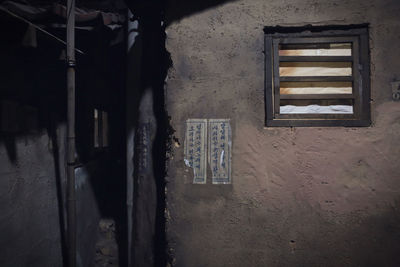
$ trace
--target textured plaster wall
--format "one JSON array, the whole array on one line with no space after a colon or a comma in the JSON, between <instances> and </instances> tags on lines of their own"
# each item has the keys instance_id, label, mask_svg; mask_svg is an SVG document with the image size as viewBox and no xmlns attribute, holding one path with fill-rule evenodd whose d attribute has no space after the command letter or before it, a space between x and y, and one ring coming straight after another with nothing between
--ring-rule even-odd
<instances>
[{"instance_id":1,"label":"textured plaster wall","mask_svg":"<svg viewBox=\"0 0 400 267\"><path fill-rule=\"evenodd\" d=\"M181 145L176 141L168 167L167 202L167 231L170 251L175 266L400 266L400 170L398 161L400 154L400 102L391 101L391 81L400 79L400 2L396 0L359 1L355 0L314 1L308 0L284 1L276 0L238 0L206 9L171 23L167 28L167 49L171 54L173 65L168 74L165 91L167 111L171 117L171 126L176 130L175 135ZM321 25L370 23L372 114L373 125L367 128L264 128L264 79L263 26L316 24ZM193 185L190 169L186 168L183 159L184 125L187 118L230 118L233 136L233 185Z\"/></svg>"}]
</instances>

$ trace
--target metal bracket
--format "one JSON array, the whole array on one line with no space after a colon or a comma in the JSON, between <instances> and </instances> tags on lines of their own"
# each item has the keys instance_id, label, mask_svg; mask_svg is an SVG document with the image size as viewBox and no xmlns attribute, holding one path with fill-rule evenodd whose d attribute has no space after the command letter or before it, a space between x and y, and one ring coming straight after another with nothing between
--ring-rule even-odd
<instances>
[{"instance_id":1,"label":"metal bracket","mask_svg":"<svg viewBox=\"0 0 400 267\"><path fill-rule=\"evenodd\" d=\"M66 64L67 62L67 67L71 68L75 68L76 66L76 61L74 60L67 60Z\"/></svg>"},{"instance_id":2,"label":"metal bracket","mask_svg":"<svg viewBox=\"0 0 400 267\"><path fill-rule=\"evenodd\" d=\"M391 83L392 87L392 96L394 101L399 101L400 99L400 81L396 81Z\"/></svg>"}]
</instances>

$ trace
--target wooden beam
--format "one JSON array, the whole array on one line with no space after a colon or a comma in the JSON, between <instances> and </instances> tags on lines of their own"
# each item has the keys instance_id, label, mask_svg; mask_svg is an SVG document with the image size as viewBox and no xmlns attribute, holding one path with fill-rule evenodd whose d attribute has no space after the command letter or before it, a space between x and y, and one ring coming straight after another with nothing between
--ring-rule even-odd
<instances>
[{"instance_id":1,"label":"wooden beam","mask_svg":"<svg viewBox=\"0 0 400 267\"><path fill-rule=\"evenodd\" d=\"M313 99L323 99L321 100L330 99L353 99L355 98L353 94L281 94L280 97L280 99L290 99L288 100L295 99L302 99L306 100Z\"/></svg>"},{"instance_id":2,"label":"wooden beam","mask_svg":"<svg viewBox=\"0 0 400 267\"><path fill-rule=\"evenodd\" d=\"M280 56L279 58L280 62L351 62L353 61L353 57L351 56Z\"/></svg>"},{"instance_id":3,"label":"wooden beam","mask_svg":"<svg viewBox=\"0 0 400 267\"><path fill-rule=\"evenodd\" d=\"M282 76L279 78L281 82L349 82L353 81L353 77L351 76Z\"/></svg>"}]
</instances>

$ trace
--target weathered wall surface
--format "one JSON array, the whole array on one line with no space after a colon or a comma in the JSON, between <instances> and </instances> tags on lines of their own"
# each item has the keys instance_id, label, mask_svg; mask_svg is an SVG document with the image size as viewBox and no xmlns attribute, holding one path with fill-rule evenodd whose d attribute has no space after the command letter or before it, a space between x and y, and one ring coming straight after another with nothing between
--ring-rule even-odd
<instances>
[{"instance_id":1,"label":"weathered wall surface","mask_svg":"<svg viewBox=\"0 0 400 267\"><path fill-rule=\"evenodd\" d=\"M0 266L62 266L62 257L60 223L57 189L57 182L53 152L54 144L45 132L33 135L17 138L15 144L16 160L12 163L3 143L0 144L0 211ZM61 157L63 154L63 146L61 146Z\"/></svg>"},{"instance_id":2,"label":"weathered wall surface","mask_svg":"<svg viewBox=\"0 0 400 267\"><path fill-rule=\"evenodd\" d=\"M0 266L14 267L25 266L63 266L63 255L66 251L62 231L66 223L66 199L65 154L66 138L65 113L66 109L65 78L65 63L57 58L62 48L48 42L34 49L24 48L6 39L0 39L1 57L5 60L0 69L2 81L0 85L0 246ZM119 108L109 108L110 128L109 150L93 151L93 102L97 101L97 105L106 104L125 107L118 103L119 95L123 88L119 82L113 82L112 97L107 97L110 90L105 86L95 87L89 78L93 77L103 85L108 85L105 77L92 75L101 67L91 68L95 64L87 58L80 58L80 70L77 77L77 131L77 152L79 165L76 169L77 256L77 266L91 266L93 262L99 217L116 217L118 212L124 209L124 195L120 193L124 187L120 183L123 167L118 165L122 157L119 152L122 126L125 122L121 119L113 119L120 115ZM115 60L120 60L122 53L118 54L118 47L105 53ZM121 71L110 63L105 66L113 66L110 76L117 80ZM118 235L122 235L123 218L117 218ZM11 23L2 23L16 29L18 25ZM3 26L0 32L5 35Z\"/></svg>"},{"instance_id":3,"label":"weathered wall surface","mask_svg":"<svg viewBox=\"0 0 400 267\"><path fill-rule=\"evenodd\" d=\"M59 126L57 132L57 151L53 141L43 129L39 133L22 136L15 139L15 161L11 160L3 138L0 144L0 211L0 266L63 266L61 229L65 226L60 218L60 209L66 208L65 193L65 170L64 166L65 146L65 126ZM92 266L97 236L98 223L100 218L99 195L107 191L98 182L109 179L107 161L96 160L76 168L77 224L77 266ZM59 197L63 198L61 203ZM65 220L65 209L63 215Z\"/></svg>"},{"instance_id":4,"label":"weathered wall surface","mask_svg":"<svg viewBox=\"0 0 400 267\"><path fill-rule=\"evenodd\" d=\"M77 267L92 266L93 264L93 258L95 254L95 246L98 236L98 225L100 218L100 213L99 204L95 194L96 185L93 181L97 179L99 180L105 178L95 169L105 171L101 169L102 164L94 161L75 169L75 177L76 181L75 190L76 188L77 210L76 212L77 216Z\"/></svg>"},{"instance_id":5,"label":"weathered wall surface","mask_svg":"<svg viewBox=\"0 0 400 267\"><path fill-rule=\"evenodd\" d=\"M398 18L400 4L397 0L341 1L320 1L304 0L290 1L238 0L207 9L174 22L167 27L167 48L174 64L169 73L166 88L166 103L172 126L181 146L175 145L168 169L167 199L168 239L171 253L177 266L400 266L400 210L400 171L398 160L400 153L400 103L391 101L391 81L400 78L400 22ZM373 125L367 128L264 128L264 79L263 26L317 24L321 25L370 23L372 114ZM211 185L209 178L206 185L193 185L191 171L183 162L184 125L187 118L230 118L233 136L233 185Z\"/></svg>"}]
</instances>

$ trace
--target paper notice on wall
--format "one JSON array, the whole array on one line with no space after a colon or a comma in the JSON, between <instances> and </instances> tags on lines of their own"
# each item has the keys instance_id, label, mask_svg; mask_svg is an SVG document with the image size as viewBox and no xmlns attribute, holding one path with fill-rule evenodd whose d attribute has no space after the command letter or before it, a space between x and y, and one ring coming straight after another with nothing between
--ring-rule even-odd
<instances>
[{"instance_id":1,"label":"paper notice on wall","mask_svg":"<svg viewBox=\"0 0 400 267\"><path fill-rule=\"evenodd\" d=\"M142 124L139 124L137 135L138 133L138 142L137 151L139 155L138 160L138 172L139 174L143 174L149 171L150 153L151 153L150 148L150 123L140 123Z\"/></svg>"},{"instance_id":2,"label":"paper notice on wall","mask_svg":"<svg viewBox=\"0 0 400 267\"><path fill-rule=\"evenodd\" d=\"M186 166L192 168L194 177L192 182L195 184L205 184L206 182L207 171L206 167L207 153L207 119L188 119L186 122L185 147L185 159L184 159Z\"/></svg>"},{"instance_id":3,"label":"paper notice on wall","mask_svg":"<svg viewBox=\"0 0 400 267\"><path fill-rule=\"evenodd\" d=\"M208 159L212 175L212 184L231 184L231 149L232 145L231 138L231 131L229 119L210 119L208 125L209 130L209 134L208 138L209 148Z\"/></svg>"}]
</instances>

